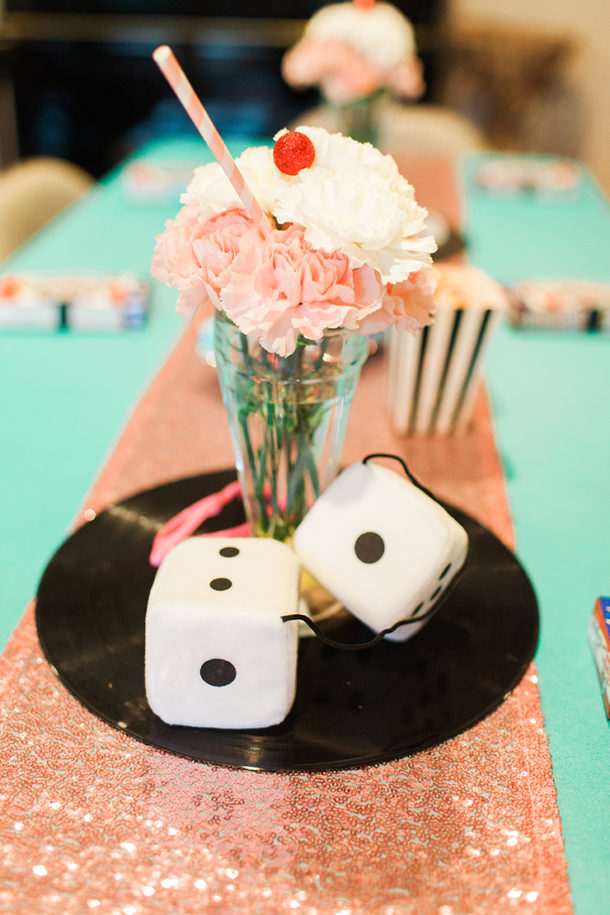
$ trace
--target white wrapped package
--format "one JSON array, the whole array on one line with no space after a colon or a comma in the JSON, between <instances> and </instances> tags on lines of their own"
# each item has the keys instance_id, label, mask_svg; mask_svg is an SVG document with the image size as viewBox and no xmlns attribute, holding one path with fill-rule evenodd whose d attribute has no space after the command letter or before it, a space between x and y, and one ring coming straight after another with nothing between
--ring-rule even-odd
<instances>
[{"instance_id":1,"label":"white wrapped package","mask_svg":"<svg viewBox=\"0 0 610 915\"><path fill-rule=\"evenodd\" d=\"M145 665L146 694L151 709L167 724L221 728L262 728L277 724L287 716L295 697L298 632L296 624L282 621L281 615L295 613L298 605L299 569L295 553L285 544L266 538L191 537L171 550L160 565L150 593L146 618L146 642Z\"/></svg>"},{"instance_id":2,"label":"white wrapped package","mask_svg":"<svg viewBox=\"0 0 610 915\"><path fill-rule=\"evenodd\" d=\"M404 476L376 463L362 462L349 467L330 485L312 507L295 532L293 545L303 566L352 613L376 632L390 628L400 620L427 614L434 606L464 563L468 546L467 532L442 506ZM423 621L401 626L385 637L401 641L410 638L424 625Z\"/></svg>"}]
</instances>

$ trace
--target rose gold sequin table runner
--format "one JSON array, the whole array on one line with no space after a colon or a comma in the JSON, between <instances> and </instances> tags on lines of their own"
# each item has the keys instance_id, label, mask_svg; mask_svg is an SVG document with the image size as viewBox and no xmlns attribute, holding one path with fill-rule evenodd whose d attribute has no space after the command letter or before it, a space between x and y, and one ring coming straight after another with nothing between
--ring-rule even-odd
<instances>
[{"instance_id":1,"label":"rose gold sequin table runner","mask_svg":"<svg viewBox=\"0 0 610 915\"><path fill-rule=\"evenodd\" d=\"M0 912L137 915L144 913L330 913L334 915L503 913L516 910L557 915L572 912L555 790L533 663L515 692L491 715L465 733L433 749L387 764L340 772L280 774L246 772L189 761L140 744L95 718L61 685L41 655L30 606L0 660L3 871L0 886ZM143 397L82 509L97 512L110 502L168 480L232 465L229 433L214 371L197 362L192 329L186 333ZM383 364L378 356L365 365L356 395L344 455L346 464L373 450L404 454L413 470L437 494L464 508L512 547L511 522L486 399L480 395L470 431L450 439L400 440L392 435L383 408Z\"/></svg>"}]
</instances>

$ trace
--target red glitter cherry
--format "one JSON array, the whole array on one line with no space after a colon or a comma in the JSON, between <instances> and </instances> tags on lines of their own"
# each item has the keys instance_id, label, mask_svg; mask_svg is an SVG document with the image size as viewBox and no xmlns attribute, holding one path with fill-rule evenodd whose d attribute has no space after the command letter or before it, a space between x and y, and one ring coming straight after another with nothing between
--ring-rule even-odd
<instances>
[{"instance_id":1,"label":"red glitter cherry","mask_svg":"<svg viewBox=\"0 0 610 915\"><path fill-rule=\"evenodd\" d=\"M315 157L315 149L311 140L303 133L296 131L289 131L278 138L274 146L273 153L274 163L281 172L288 175L295 175L303 169L311 167Z\"/></svg>"}]
</instances>

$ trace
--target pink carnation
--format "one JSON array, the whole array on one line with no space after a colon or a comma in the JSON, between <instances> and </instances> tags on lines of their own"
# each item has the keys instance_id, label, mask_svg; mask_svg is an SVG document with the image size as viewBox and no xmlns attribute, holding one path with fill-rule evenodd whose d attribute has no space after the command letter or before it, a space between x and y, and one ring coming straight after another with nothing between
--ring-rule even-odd
<instances>
[{"instance_id":1,"label":"pink carnation","mask_svg":"<svg viewBox=\"0 0 610 915\"><path fill-rule=\"evenodd\" d=\"M431 268L424 268L409 275L408 279L397 284L389 284L379 310L365 317L360 326L361 332L366 334L381 332L394 325L397 330L406 330L415 331L432 322L435 309L434 294L436 285Z\"/></svg>"},{"instance_id":2,"label":"pink carnation","mask_svg":"<svg viewBox=\"0 0 610 915\"><path fill-rule=\"evenodd\" d=\"M318 85L328 100L337 103L343 103L368 96L379 88L384 83L384 74L376 67L345 42L334 40L319 41L313 39L303 38L283 57L282 70L284 77L288 83L298 88Z\"/></svg>"},{"instance_id":3,"label":"pink carnation","mask_svg":"<svg viewBox=\"0 0 610 915\"><path fill-rule=\"evenodd\" d=\"M343 53L328 68L321 81L321 88L326 98L340 104L367 97L383 86L384 82L384 72L344 44Z\"/></svg>"},{"instance_id":4,"label":"pink carnation","mask_svg":"<svg viewBox=\"0 0 610 915\"><path fill-rule=\"evenodd\" d=\"M231 209L207 220L201 227L201 236L193 241L193 249L206 286L217 294L222 290L230 278L227 271L232 265L239 251L241 240L253 227L252 220L243 209Z\"/></svg>"},{"instance_id":5,"label":"pink carnation","mask_svg":"<svg viewBox=\"0 0 610 915\"><path fill-rule=\"evenodd\" d=\"M156 278L179 291L176 309L181 313L188 312L212 299L218 305L218 295L228 280L227 270L232 264L238 253L241 240L252 227L252 221L243 209L232 209L214 216L201 224L197 219L198 208L196 204L188 204L179 211L175 220L167 221L165 231L158 236L152 263L152 273Z\"/></svg>"},{"instance_id":6,"label":"pink carnation","mask_svg":"<svg viewBox=\"0 0 610 915\"><path fill-rule=\"evenodd\" d=\"M415 99L422 95L425 89L425 83L423 77L423 70L421 62L418 58L414 57L407 61L402 61L387 71L386 76L387 85L398 95L407 98Z\"/></svg>"},{"instance_id":7,"label":"pink carnation","mask_svg":"<svg viewBox=\"0 0 610 915\"><path fill-rule=\"evenodd\" d=\"M284 55L282 63L282 73L286 82L298 89L314 86L318 86L328 101L343 104L366 97L381 88L387 87L400 96L408 98L418 98L426 88L423 80L421 60L414 56L387 67L377 65L360 53L347 42L335 39L323 40L305 37Z\"/></svg>"},{"instance_id":8,"label":"pink carnation","mask_svg":"<svg viewBox=\"0 0 610 915\"><path fill-rule=\"evenodd\" d=\"M367 266L352 270L347 256L338 251L329 253L312 247L305 239L302 229L292 227L283 231L275 230L264 240L251 236L244 243L231 271L231 279L221 295L221 305L242 332L259 341L265 349L285 357L295 350L298 334L313 340L320 339L326 329L342 327L357 329L362 319L379 309L383 290L373 269Z\"/></svg>"}]
</instances>

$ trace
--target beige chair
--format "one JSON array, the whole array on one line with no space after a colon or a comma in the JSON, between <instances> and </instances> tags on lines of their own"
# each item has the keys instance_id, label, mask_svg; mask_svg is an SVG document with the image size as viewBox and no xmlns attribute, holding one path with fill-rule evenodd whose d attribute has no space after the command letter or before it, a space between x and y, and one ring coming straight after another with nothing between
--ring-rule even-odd
<instances>
[{"instance_id":1,"label":"beige chair","mask_svg":"<svg viewBox=\"0 0 610 915\"><path fill-rule=\"evenodd\" d=\"M488 148L483 133L469 120L454 110L439 105L421 104L406 106L391 101L379 106L378 119L378 144L383 151L394 155L399 154L416 157L423 156L443 156L452 158Z\"/></svg>"},{"instance_id":2,"label":"beige chair","mask_svg":"<svg viewBox=\"0 0 610 915\"><path fill-rule=\"evenodd\" d=\"M90 189L94 183L94 179L80 168L68 162L59 159L40 157L19 162L0 172L0 264L24 243L68 206Z\"/></svg>"}]
</instances>

